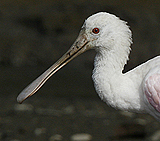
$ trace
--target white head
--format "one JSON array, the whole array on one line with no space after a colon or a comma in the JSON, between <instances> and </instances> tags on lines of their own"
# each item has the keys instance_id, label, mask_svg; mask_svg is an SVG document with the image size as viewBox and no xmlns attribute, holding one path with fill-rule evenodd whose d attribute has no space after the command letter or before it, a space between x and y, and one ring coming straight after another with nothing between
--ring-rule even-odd
<instances>
[{"instance_id":1,"label":"white head","mask_svg":"<svg viewBox=\"0 0 160 141\"><path fill-rule=\"evenodd\" d=\"M103 55L105 51L105 56L108 52L108 54L114 54L114 56L118 55L123 60L119 63L122 63L123 66L126 63L130 49L131 39L131 32L125 22L113 15L105 12L100 12L89 17L85 22L78 37L74 43L68 51L54 64L39 77L34 81L26 88L21 92L17 99L20 103L28 97L34 94L51 76L57 71L78 55L86 51L86 50L94 48L98 53Z\"/></svg>"},{"instance_id":2,"label":"white head","mask_svg":"<svg viewBox=\"0 0 160 141\"><path fill-rule=\"evenodd\" d=\"M91 16L87 19L82 27L83 28L85 28L85 34L86 34L88 39L90 42L90 46L92 46L92 48L100 49L100 51L102 47L102 51L104 48L109 51L113 50L115 51L120 50L120 47L124 49L121 50L129 51L130 50L131 38L131 32L129 28L124 21L120 20L119 18L114 15L104 12L100 12ZM96 34L92 32L94 28L98 28L99 29L99 33ZM123 48L127 47L126 48L126 49Z\"/></svg>"}]
</instances>

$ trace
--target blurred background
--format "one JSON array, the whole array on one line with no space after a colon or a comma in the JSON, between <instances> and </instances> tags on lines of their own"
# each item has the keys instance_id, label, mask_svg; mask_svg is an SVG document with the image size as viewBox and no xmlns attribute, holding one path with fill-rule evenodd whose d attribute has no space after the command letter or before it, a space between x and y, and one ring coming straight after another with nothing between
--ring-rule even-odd
<instances>
[{"instance_id":1,"label":"blurred background","mask_svg":"<svg viewBox=\"0 0 160 141\"><path fill-rule=\"evenodd\" d=\"M151 140L156 141L160 140L160 124L154 119L151 116L147 115L124 112L111 108L101 101L94 89L91 77L93 66L93 62L95 54L94 50L89 51L76 58L56 74L32 97L28 99L22 104L17 104L16 99L21 90L25 87L49 67L67 51L76 38L85 19L93 14L101 11L105 11L116 15L123 20L127 21L133 33L133 41L132 50L128 64L125 68L124 72L157 55L159 55L160 51L160 0L134 0L130 1L126 0L94 0L90 1L80 0L65 0L61 1L57 0L1 0L0 3L0 89L0 140L15 141L56 141L60 140L99 141L118 140L149 141Z\"/></svg>"}]
</instances>

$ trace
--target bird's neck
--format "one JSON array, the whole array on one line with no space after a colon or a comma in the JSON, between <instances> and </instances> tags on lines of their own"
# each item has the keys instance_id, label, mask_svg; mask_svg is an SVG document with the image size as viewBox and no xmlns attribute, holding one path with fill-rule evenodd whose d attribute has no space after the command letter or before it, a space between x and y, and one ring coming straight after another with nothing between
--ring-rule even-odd
<instances>
[{"instance_id":1,"label":"bird's neck","mask_svg":"<svg viewBox=\"0 0 160 141\"><path fill-rule=\"evenodd\" d=\"M94 72L103 73L104 71L107 76L107 78L108 78L112 77L113 73L115 76L115 74L119 75L123 73L122 72L126 63L127 63L129 52L129 48L128 51L122 52L114 51L110 51L103 49L105 50L100 50L97 54L94 61Z\"/></svg>"},{"instance_id":2,"label":"bird's neck","mask_svg":"<svg viewBox=\"0 0 160 141\"><path fill-rule=\"evenodd\" d=\"M127 52L121 56L116 52L115 52L108 51L98 52L95 58L93 74L93 79L96 90L99 95L103 101L104 101L113 107L125 110L132 110L136 108L132 105L135 105L134 101L136 101L137 106L137 110L140 106L139 103L139 98L138 94L136 95L134 94L138 93L136 91L135 93L128 89L128 87L132 81L130 81L130 78L122 73L123 68L127 61L128 57L128 52ZM134 97L132 95L135 95L134 99L137 99L135 100L131 99Z\"/></svg>"}]
</instances>

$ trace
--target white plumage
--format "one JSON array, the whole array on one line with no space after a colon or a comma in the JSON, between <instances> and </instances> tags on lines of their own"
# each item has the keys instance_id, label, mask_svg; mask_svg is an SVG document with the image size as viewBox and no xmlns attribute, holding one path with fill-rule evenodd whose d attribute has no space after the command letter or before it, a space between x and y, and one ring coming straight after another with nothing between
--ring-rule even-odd
<instances>
[{"instance_id":1,"label":"white plumage","mask_svg":"<svg viewBox=\"0 0 160 141\"><path fill-rule=\"evenodd\" d=\"M85 51L89 49L95 49L97 53L95 59L94 63L93 78L95 88L98 94L104 102L105 101L109 105L117 109L136 112L148 113L155 117L158 120L160 120L160 58L159 56L150 60L128 72L123 74L122 72L126 63L127 62L130 50L130 46L132 42L131 37L131 32L129 28L126 23L115 16L111 14L104 12L100 12L89 17L85 22L78 37L75 42L69 50L54 64L26 88L21 92L17 99L21 103L28 97L34 94L53 74L65 65L74 58Z\"/></svg>"}]
</instances>

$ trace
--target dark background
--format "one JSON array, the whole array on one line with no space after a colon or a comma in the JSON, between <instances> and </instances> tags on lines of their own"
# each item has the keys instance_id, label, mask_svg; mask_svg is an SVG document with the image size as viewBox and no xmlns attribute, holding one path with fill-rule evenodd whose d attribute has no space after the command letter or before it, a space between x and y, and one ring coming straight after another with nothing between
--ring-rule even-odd
<instances>
[{"instance_id":1,"label":"dark background","mask_svg":"<svg viewBox=\"0 0 160 141\"><path fill-rule=\"evenodd\" d=\"M113 0L94 0L90 1L80 0L73 1L61 0L27 0L1 0L0 3L0 91L0 140L4 140L17 141L21 140L25 141L32 140L42 141L67 140L73 140L73 135L84 133L89 134L89 138L95 141L114 140L154 140L160 134L160 125L155 119L148 115L129 113L116 110L103 103L95 92L91 78L95 53L93 50L83 54L71 62L65 67L53 76L36 95L28 99L21 105L17 104L16 99L19 92L45 70L49 67L67 51L76 38L85 19L93 14L101 11L105 11L116 15L127 22L133 33L133 39L132 52L130 56L130 60L124 71L126 71L155 56L159 55L160 51L160 0Z\"/></svg>"}]
</instances>

